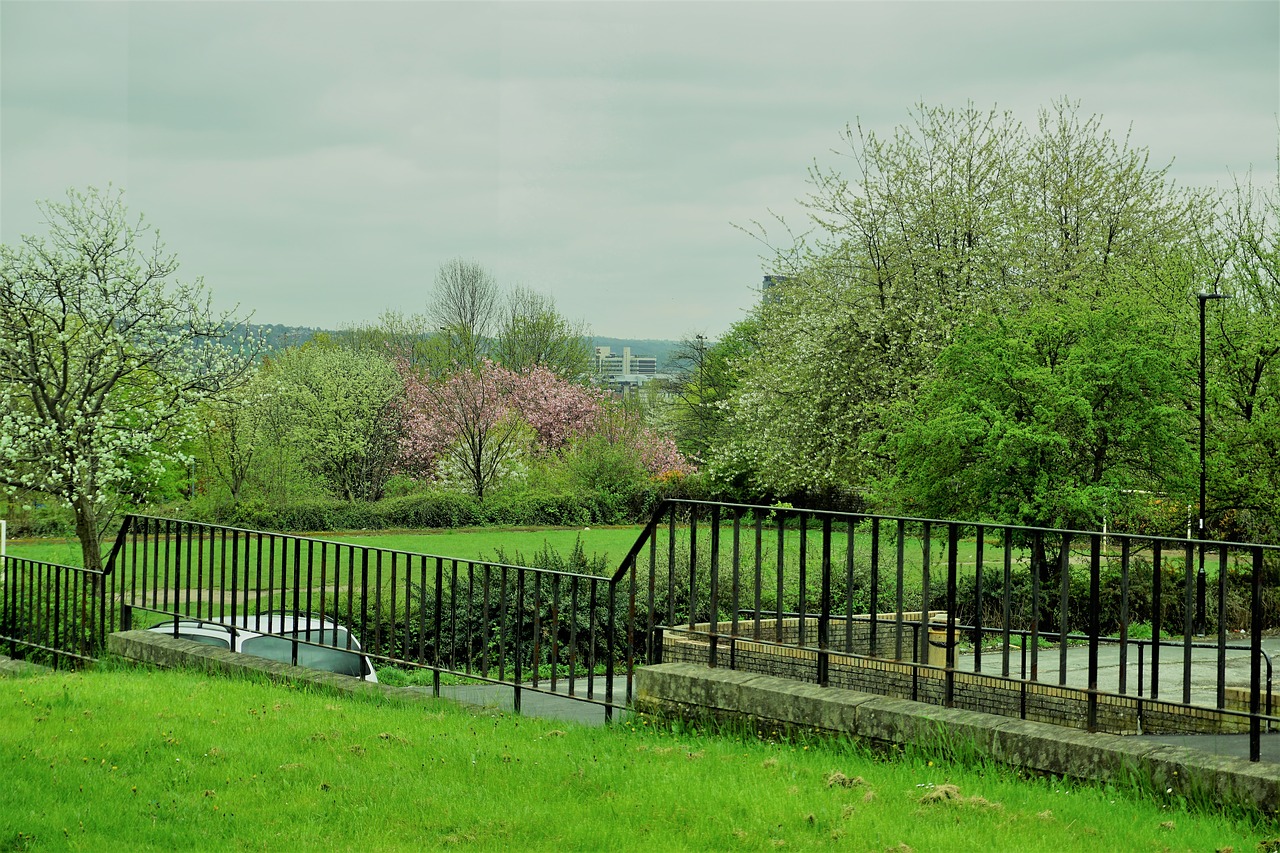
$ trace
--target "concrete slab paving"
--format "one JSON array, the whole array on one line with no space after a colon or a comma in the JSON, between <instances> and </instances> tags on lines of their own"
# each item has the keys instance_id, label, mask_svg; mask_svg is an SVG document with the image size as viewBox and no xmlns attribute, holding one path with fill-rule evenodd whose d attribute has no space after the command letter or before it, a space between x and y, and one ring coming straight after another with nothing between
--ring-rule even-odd
<instances>
[{"instance_id":1,"label":"concrete slab paving","mask_svg":"<svg viewBox=\"0 0 1280 853\"><path fill-rule=\"evenodd\" d=\"M521 714L532 717L567 721L592 726L603 726L606 722L605 707L595 702L569 697L567 681L558 681L555 694L541 692L550 689L550 682L542 681L539 690L521 689ZM456 702L501 712L514 713L515 690L511 685L479 684L441 685L441 697ZM626 675L614 677L613 695L615 704L622 705L626 703ZM602 703L605 696L605 678L595 678L593 697ZM577 697L587 697L587 685L585 679L577 679L574 686ZM622 708L613 708L613 722L619 722L627 718L630 712ZM427 695L431 694L433 688L417 686L402 689Z\"/></svg>"},{"instance_id":2,"label":"concrete slab paving","mask_svg":"<svg viewBox=\"0 0 1280 853\"><path fill-rule=\"evenodd\" d=\"M1122 684L1127 693L1176 702L1185 702L1188 667L1185 648L1165 645L1160 648L1158 666L1153 666L1151 647L1144 648L1140 656L1137 646L1129 646L1122 666L1120 645L1100 644L1098 651L1098 690L1120 693ZM1060 679L1061 657L1058 646L1043 645L1034 653L1015 648L1009 655L1009 673L1011 677L1031 677L1042 682L1084 688L1088 686L1088 647L1073 645L1068 647L1065 679ZM1216 648L1193 647L1190 651L1190 703L1216 705L1218 652ZM1247 687L1250 682L1250 654L1248 649L1232 647L1230 640L1224 656L1224 681L1227 686ZM1280 666L1280 636L1263 639L1262 676L1265 690L1269 663ZM1003 672L1004 660L1001 652L986 651L981 658L981 671L994 674ZM957 669L974 672L979 662L976 655L969 653L958 656ZM1196 643L1213 642L1213 638L1195 638ZM1153 690L1153 669L1159 673ZM1279 673L1272 672L1273 682Z\"/></svg>"},{"instance_id":3,"label":"concrete slab paving","mask_svg":"<svg viewBox=\"0 0 1280 853\"><path fill-rule=\"evenodd\" d=\"M1217 707L1218 653L1216 648L1191 647L1188 667L1185 647L1162 646L1159 653L1158 676L1153 689L1151 647L1146 647L1140 659L1136 647L1130 646L1124 663L1125 691L1131 694L1180 703L1187 702L1186 677L1190 673L1189 704ZM1089 652L1087 646L1068 646L1065 678L1060 678L1061 664L1060 650L1056 645L1041 647L1035 656L1036 678L1041 682L1087 688ZM1250 737L1246 734L1214 734L1210 735L1138 735L1145 740L1195 749L1218 755L1248 758ZM1119 693L1122 673L1120 646L1105 643L1098 648L1098 689ZM1251 656L1249 650L1228 648L1224 656L1223 679L1225 686L1248 688L1251 676ZM1263 691L1267 690L1268 660L1280 665L1280 637L1269 637L1262 640L1263 655L1262 668ZM1261 756L1264 761L1280 763L1280 731L1274 730L1261 736ZM1010 653L1009 672L1012 678L1031 671L1032 656L1029 648L1025 660L1019 648ZM1000 652L984 652L980 670L998 675L1003 669L1003 658ZM974 671L978 661L974 654L961 654L957 661L957 670ZM1216 642L1215 637L1195 637L1195 643ZM1280 688L1274 681L1278 673L1272 672L1272 691ZM1227 646L1243 644L1239 638L1228 641ZM1271 712L1280 716L1280 707Z\"/></svg>"}]
</instances>

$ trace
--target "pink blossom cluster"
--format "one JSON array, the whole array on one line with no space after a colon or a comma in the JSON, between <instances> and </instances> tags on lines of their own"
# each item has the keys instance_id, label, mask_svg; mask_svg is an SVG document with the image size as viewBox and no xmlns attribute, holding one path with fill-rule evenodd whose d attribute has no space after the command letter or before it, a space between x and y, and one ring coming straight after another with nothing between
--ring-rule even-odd
<instances>
[{"instance_id":1,"label":"pink blossom cluster","mask_svg":"<svg viewBox=\"0 0 1280 853\"><path fill-rule=\"evenodd\" d=\"M653 477L667 477L673 474L687 476L695 472L696 468L677 448L673 439L668 436L660 435L647 428L641 428L638 435L638 446L642 465Z\"/></svg>"},{"instance_id":2,"label":"pink blossom cluster","mask_svg":"<svg viewBox=\"0 0 1280 853\"><path fill-rule=\"evenodd\" d=\"M570 383L544 367L537 366L522 375L494 366L506 374L511 404L537 433L541 447L553 451L562 449L572 437L590 432L597 421L606 398L603 392Z\"/></svg>"},{"instance_id":3,"label":"pink blossom cluster","mask_svg":"<svg viewBox=\"0 0 1280 853\"><path fill-rule=\"evenodd\" d=\"M400 443L403 468L429 477L446 449L460 441L482 443L516 416L533 430L540 450L551 453L563 450L576 436L601 434L614 443L626 443L636 448L645 469L652 475L689 474L695 470L677 449L674 441L634 422L601 391L570 383L542 366L519 373L485 359L476 370L462 369L443 378L422 378L403 360L396 361L405 386L405 431Z\"/></svg>"}]
</instances>

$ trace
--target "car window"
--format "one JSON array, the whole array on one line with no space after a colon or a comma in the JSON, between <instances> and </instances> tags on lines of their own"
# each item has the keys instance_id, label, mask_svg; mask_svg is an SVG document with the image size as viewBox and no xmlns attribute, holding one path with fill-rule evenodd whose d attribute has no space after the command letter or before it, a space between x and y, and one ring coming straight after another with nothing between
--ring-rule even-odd
<instances>
[{"instance_id":1,"label":"car window","mask_svg":"<svg viewBox=\"0 0 1280 853\"><path fill-rule=\"evenodd\" d=\"M292 635L312 642L344 649L360 650L360 646L357 641L350 637L346 629L339 627L329 627L299 630Z\"/></svg>"}]
</instances>

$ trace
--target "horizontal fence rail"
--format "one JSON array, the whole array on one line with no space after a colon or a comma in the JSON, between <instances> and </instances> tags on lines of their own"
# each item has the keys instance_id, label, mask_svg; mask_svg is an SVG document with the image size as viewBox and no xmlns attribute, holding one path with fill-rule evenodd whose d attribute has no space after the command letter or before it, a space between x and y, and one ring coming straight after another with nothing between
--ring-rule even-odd
<instances>
[{"instance_id":1,"label":"horizontal fence rail","mask_svg":"<svg viewBox=\"0 0 1280 853\"><path fill-rule=\"evenodd\" d=\"M694 501L667 501L661 506L615 575L627 591L638 660L689 660L784 675L951 706L1071 724L1076 719L1089 730L1152 732L1181 730L1248 731L1253 760L1258 760L1260 731L1275 727L1270 658L1262 644L1263 626L1280 627L1280 592L1266 574L1280 575L1280 549L1272 546Z\"/></svg>"}]
</instances>

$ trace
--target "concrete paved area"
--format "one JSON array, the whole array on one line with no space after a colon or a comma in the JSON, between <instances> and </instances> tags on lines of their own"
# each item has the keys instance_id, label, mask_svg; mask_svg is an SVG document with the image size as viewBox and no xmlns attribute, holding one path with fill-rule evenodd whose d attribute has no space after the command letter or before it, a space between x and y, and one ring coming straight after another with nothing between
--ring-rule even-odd
<instances>
[{"instance_id":1,"label":"concrete paved area","mask_svg":"<svg viewBox=\"0 0 1280 853\"><path fill-rule=\"evenodd\" d=\"M1190 655L1190 704L1212 707L1217 705L1218 655L1216 648L1193 648ZM1143 735L1138 737L1220 755L1249 758L1249 738L1247 734L1217 735ZM1188 694L1184 689L1187 670L1185 648L1161 646L1155 696L1166 701L1182 703ZM1125 664L1126 692L1137 696L1141 684L1141 696L1153 697L1151 647L1144 648L1140 672L1137 646L1130 646ZM1101 645L1098 651L1098 688L1118 693L1122 669L1119 645ZM1226 686L1248 687L1250 683L1250 655L1247 649L1229 649L1225 655L1224 680ZM1084 688L1088 685L1088 646L1069 646L1065 682L1069 686ZM1039 681L1052 684L1064 683L1059 677L1061 660L1059 649L1055 646L1038 650L1036 675ZM1261 739L1261 756L1263 760L1280 764L1280 731L1264 732ZM1263 650L1275 666L1280 666L1280 636L1263 639ZM982 657L982 672L1001 673L1003 663L1000 653L985 652ZM1010 677L1022 673L1023 658L1018 648L1010 653ZM974 671L975 655L965 653L957 662L957 669ZM1280 689L1280 672L1273 672L1273 691ZM1267 669L1265 657L1262 664L1263 689L1266 690ZM1195 638L1196 642L1215 642L1215 638ZM1026 667L1030 672L1031 656L1028 650ZM1272 715L1280 715L1280 708L1275 708Z\"/></svg>"},{"instance_id":2,"label":"concrete paved area","mask_svg":"<svg viewBox=\"0 0 1280 853\"><path fill-rule=\"evenodd\" d=\"M1125 692L1180 703L1188 703L1186 654L1183 647L1162 646L1159 651L1158 682L1152 690L1152 647L1146 646L1140 655L1137 645L1129 645L1123 669L1120 646L1105 644L1098 648L1098 688L1110 692L1120 692L1122 670L1125 676ZM1030 648L1024 658L1020 648L1010 650L1009 673L1013 678L1030 674L1034 661L1036 681L1053 684L1065 683L1070 686L1084 688L1088 686L1088 646L1068 646L1066 680L1058 678L1061 667L1060 649L1042 646L1033 659ZM1215 706L1217 697L1217 648L1194 648L1190 650L1189 704ZM1227 649L1225 656L1225 685L1247 687L1250 683L1250 655L1248 649ZM982 672L1001 674L1003 665L1002 653L988 651L983 654L981 664ZM1275 666L1280 666L1280 636L1263 639L1263 650ZM961 654L956 668L966 671L974 671L976 657L972 654ZM1265 658L1262 663L1263 690L1266 691L1267 662ZM1213 638L1195 638L1197 643L1214 642ZM1273 674L1280 679L1280 671Z\"/></svg>"},{"instance_id":3,"label":"concrete paved area","mask_svg":"<svg viewBox=\"0 0 1280 853\"><path fill-rule=\"evenodd\" d=\"M606 722L605 709L602 705L567 696L568 684L565 680L558 680L555 695L529 689L521 690L521 714L533 717L560 720L601 727ZM481 684L441 685L441 697L465 704L508 713L514 713L514 689L507 685ZM626 704L626 676L614 677L613 700L618 706ZM594 681L593 697L602 703L605 696L605 677L599 676ZM587 683L585 678L578 678L574 685L575 694L580 697L587 697ZM626 718L629 712L621 708L614 708L613 721L618 722ZM431 687L409 687L404 689L430 695ZM543 680L539 685L541 690L550 690L550 682Z\"/></svg>"}]
</instances>

